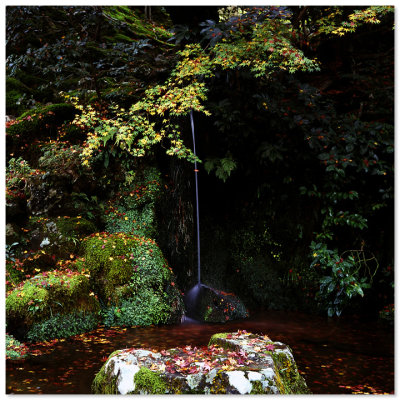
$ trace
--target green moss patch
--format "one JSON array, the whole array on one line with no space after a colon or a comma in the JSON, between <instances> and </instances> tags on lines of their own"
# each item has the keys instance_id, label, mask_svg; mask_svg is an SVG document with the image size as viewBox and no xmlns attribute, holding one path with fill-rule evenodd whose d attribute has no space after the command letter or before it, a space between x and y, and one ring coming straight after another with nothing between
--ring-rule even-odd
<instances>
[{"instance_id":1,"label":"green moss patch","mask_svg":"<svg viewBox=\"0 0 400 400\"><path fill-rule=\"evenodd\" d=\"M117 376L112 376L106 373L106 367L107 363L105 363L100 370L96 375L93 381L91 388L93 394L118 394L116 383L118 378ZM112 357L117 353L115 352L109 356Z\"/></svg>"},{"instance_id":2,"label":"green moss patch","mask_svg":"<svg viewBox=\"0 0 400 400\"><path fill-rule=\"evenodd\" d=\"M287 352L278 350L270 353L274 361L276 375L277 377L277 383L280 387L281 392L288 394L309 394L311 393L305 384L304 380L299 373L296 365L294 361Z\"/></svg>"},{"instance_id":3,"label":"green moss patch","mask_svg":"<svg viewBox=\"0 0 400 400\"><path fill-rule=\"evenodd\" d=\"M166 384L159 374L148 369L148 368L143 367L134 375L135 391L136 393L145 394L165 394L167 388Z\"/></svg>"}]
</instances>

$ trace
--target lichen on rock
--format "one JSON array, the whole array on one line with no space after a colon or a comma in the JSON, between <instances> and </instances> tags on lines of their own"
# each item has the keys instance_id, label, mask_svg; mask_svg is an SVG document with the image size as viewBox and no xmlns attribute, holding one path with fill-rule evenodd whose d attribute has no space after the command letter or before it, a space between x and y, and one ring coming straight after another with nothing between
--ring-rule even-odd
<instances>
[{"instance_id":1,"label":"lichen on rock","mask_svg":"<svg viewBox=\"0 0 400 400\"><path fill-rule=\"evenodd\" d=\"M290 348L284 344L272 341L266 336L252 334L245 331L239 331L234 333L215 334L210 340L208 347L197 348L189 346L165 350L159 352L141 349L126 349L112 355L96 376L92 387L94 393L101 394L110 393L110 387L114 393L127 394L195 394L311 394L304 380L299 373Z\"/></svg>"}]
</instances>

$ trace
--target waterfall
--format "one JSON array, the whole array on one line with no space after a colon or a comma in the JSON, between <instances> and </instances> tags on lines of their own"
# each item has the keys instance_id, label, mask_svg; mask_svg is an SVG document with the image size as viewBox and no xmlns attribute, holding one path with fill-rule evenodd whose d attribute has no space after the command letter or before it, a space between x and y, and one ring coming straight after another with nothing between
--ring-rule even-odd
<instances>
[{"instance_id":1,"label":"waterfall","mask_svg":"<svg viewBox=\"0 0 400 400\"><path fill-rule=\"evenodd\" d=\"M198 285L202 284L201 283L201 274L200 251L200 233L199 214L199 210L198 187L198 175L197 161L195 160L194 166L195 178L196 200L196 212L197 234L197 256L198 278ZM191 110L190 113L190 117L192 133L193 141L193 151L195 158L196 156L195 137L194 125L193 114L193 110Z\"/></svg>"},{"instance_id":2,"label":"waterfall","mask_svg":"<svg viewBox=\"0 0 400 400\"><path fill-rule=\"evenodd\" d=\"M185 295L184 301L185 303L186 312L181 322L184 323L196 321L188 317L192 317L196 315L196 311L198 304L199 297L201 294L202 289L201 278L200 248L200 235L199 212L198 185L198 175L197 161L195 161L194 164L195 179L196 199L196 212L197 234L197 257L198 279L197 284L194 285ZM193 141L193 153L196 158L195 136L193 114L193 109L190 112L190 117L192 133Z\"/></svg>"}]
</instances>

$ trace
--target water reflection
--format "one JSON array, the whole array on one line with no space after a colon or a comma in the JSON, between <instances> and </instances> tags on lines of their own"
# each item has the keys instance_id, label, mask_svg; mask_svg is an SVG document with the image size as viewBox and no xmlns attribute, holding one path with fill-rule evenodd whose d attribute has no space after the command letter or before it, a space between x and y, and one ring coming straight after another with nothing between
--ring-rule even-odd
<instances>
[{"instance_id":1,"label":"water reflection","mask_svg":"<svg viewBox=\"0 0 400 400\"><path fill-rule=\"evenodd\" d=\"M272 340L281 341L291 347L300 370L312 392L317 394L362 392L375 393L394 393L394 335L393 330L372 323L351 320L337 322L331 319L297 313L279 312L269 312L255 315L248 320L227 322L226 324L202 324L187 317L182 325L142 327L106 330L102 329L57 343L50 354L35 357L24 362L7 361L7 374L6 379L7 393L80 394L89 394L91 382L107 356L114 350L132 347L144 347L158 350L185 345L200 346L207 345L210 337L213 333L241 330L268 335Z\"/></svg>"}]
</instances>

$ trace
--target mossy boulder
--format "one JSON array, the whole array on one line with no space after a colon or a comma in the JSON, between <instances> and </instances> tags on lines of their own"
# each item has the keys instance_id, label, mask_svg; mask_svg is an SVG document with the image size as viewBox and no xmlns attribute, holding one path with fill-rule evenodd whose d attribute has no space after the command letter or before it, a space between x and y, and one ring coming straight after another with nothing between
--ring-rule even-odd
<instances>
[{"instance_id":1,"label":"mossy boulder","mask_svg":"<svg viewBox=\"0 0 400 400\"><path fill-rule=\"evenodd\" d=\"M14 256L7 260L6 261L6 291L13 289L23 281L32 277L42 272L46 272L55 269L57 260L54 254L50 254L43 250L36 251L28 250L22 251L21 247L17 246L18 258Z\"/></svg>"},{"instance_id":2,"label":"mossy boulder","mask_svg":"<svg viewBox=\"0 0 400 400\"><path fill-rule=\"evenodd\" d=\"M290 348L283 343L271 341L267 336L256 335L243 331L215 335L211 338L208 347L197 348L189 346L156 352L144 349L127 349L113 352L96 376L92 385L92 392L96 394L311 394L304 379L300 376Z\"/></svg>"},{"instance_id":3,"label":"mossy boulder","mask_svg":"<svg viewBox=\"0 0 400 400\"><path fill-rule=\"evenodd\" d=\"M57 314L67 314L80 311L90 313L97 313L99 310L99 303L95 295L91 291L87 274L71 270L56 270L48 272L44 272L24 281L14 289L7 293L6 302L6 316L7 328L9 332L19 338L24 338L33 324L45 321Z\"/></svg>"},{"instance_id":4,"label":"mossy boulder","mask_svg":"<svg viewBox=\"0 0 400 400\"><path fill-rule=\"evenodd\" d=\"M214 289L202 284L198 284L186 293L184 299L186 310L186 314L190 317L203 322L216 322L223 323L231 320L247 318L249 317L248 311L244 305L238 297L232 293L228 293Z\"/></svg>"},{"instance_id":5,"label":"mossy boulder","mask_svg":"<svg viewBox=\"0 0 400 400\"><path fill-rule=\"evenodd\" d=\"M181 320L183 312L183 303L181 294L175 285L175 278L172 271L155 241L141 236L122 233L112 233L103 232L91 235L83 240L82 245L84 261L81 266L90 272L91 285L100 298L107 307L104 311L106 325L148 325L156 323L175 323Z\"/></svg>"}]
</instances>

